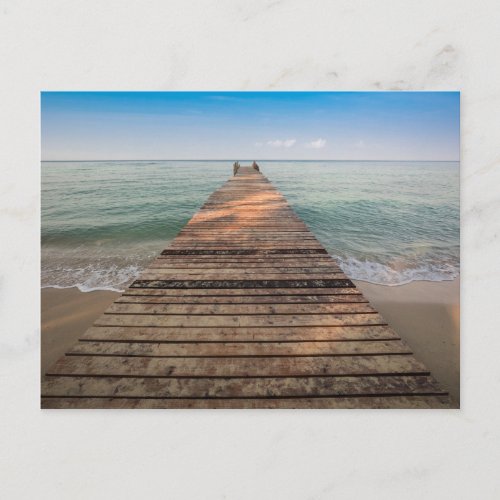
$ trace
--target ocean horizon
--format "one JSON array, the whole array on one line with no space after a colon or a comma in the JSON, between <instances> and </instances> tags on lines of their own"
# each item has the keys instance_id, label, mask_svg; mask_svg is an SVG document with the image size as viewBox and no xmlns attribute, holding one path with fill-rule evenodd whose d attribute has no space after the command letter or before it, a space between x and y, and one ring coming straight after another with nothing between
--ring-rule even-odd
<instances>
[{"instance_id":1,"label":"ocean horizon","mask_svg":"<svg viewBox=\"0 0 500 500\"><path fill-rule=\"evenodd\" d=\"M312 160L257 160L263 173L286 197L293 208L351 279L392 286L421 280L432 281L454 280L459 274L460 265L459 230L459 162L430 161ZM76 287L83 291L100 290L123 290L159 252L167 246L212 192L232 175L232 160L87 160L83 161L42 161L41 287L67 288Z\"/></svg>"}]
</instances>

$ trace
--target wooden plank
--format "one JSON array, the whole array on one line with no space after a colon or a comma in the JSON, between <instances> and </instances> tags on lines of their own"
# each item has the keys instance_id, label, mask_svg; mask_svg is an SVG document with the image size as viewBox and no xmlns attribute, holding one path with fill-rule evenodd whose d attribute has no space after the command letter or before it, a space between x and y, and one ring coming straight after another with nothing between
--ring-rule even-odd
<instances>
[{"instance_id":1,"label":"wooden plank","mask_svg":"<svg viewBox=\"0 0 500 500\"><path fill-rule=\"evenodd\" d=\"M272 297L279 296L296 296L313 295L317 296L330 295L361 295L358 289L352 287L332 288L271 288L273 289L259 288L225 289L204 289L200 288L186 289L139 288L138 287L125 290L124 295L147 295L164 296L199 297L208 296L212 297L223 296L268 296Z\"/></svg>"},{"instance_id":2,"label":"wooden plank","mask_svg":"<svg viewBox=\"0 0 500 500\"><path fill-rule=\"evenodd\" d=\"M251 236L255 237L272 235L288 237L289 236L301 236L307 234L309 234L305 227L295 228L291 227L287 224L279 228L271 227L265 227L261 228L253 226L248 226L240 223L238 226L221 226L217 228L218 234L226 236L234 235ZM197 227L190 227L186 226L178 235L200 235L211 236L214 234L214 230L203 226Z\"/></svg>"},{"instance_id":3,"label":"wooden plank","mask_svg":"<svg viewBox=\"0 0 500 500\"><path fill-rule=\"evenodd\" d=\"M360 356L335 356L255 357L144 357L94 356L77 355L64 356L48 371L47 375L64 375L81 376L94 375L124 377L128 376L145 377L281 377L366 375L429 375L428 369L411 355L394 355Z\"/></svg>"},{"instance_id":4,"label":"wooden plank","mask_svg":"<svg viewBox=\"0 0 500 500\"><path fill-rule=\"evenodd\" d=\"M154 264L147 269L148 274L158 272L167 275L176 275L180 274L187 275L205 275L218 274L227 278L225 275L239 275L250 276L255 279L261 279L256 276L265 274L267 279L269 274L279 275L286 274L314 275L323 273L328 275L333 274L345 276L337 267L328 266L311 268L303 267L299 268L295 267L283 268L248 268L244 270L235 266L231 267L228 266L223 269L218 268L213 266L204 268L196 266L184 268L167 266L160 264Z\"/></svg>"},{"instance_id":5,"label":"wooden plank","mask_svg":"<svg viewBox=\"0 0 500 500\"><path fill-rule=\"evenodd\" d=\"M298 234L294 233L286 236L282 234L276 235L275 233L261 234L257 240L254 234L241 235L217 233L218 234L204 235L197 234L191 235L178 235L175 240L175 244L193 244L197 245L206 244L224 243L235 244L242 246L249 243L253 248L255 244L262 243L273 245L283 244L300 245L304 243L318 245L320 244L314 237L306 236L302 233Z\"/></svg>"},{"instance_id":6,"label":"wooden plank","mask_svg":"<svg viewBox=\"0 0 500 500\"><path fill-rule=\"evenodd\" d=\"M291 221L284 221L280 222L276 221L264 221L253 223L245 223L238 220L238 228L234 229L236 221L232 220L224 223L218 222L200 222L193 226L189 226L186 232L179 233L177 238L181 240L186 239L191 240L198 236L202 236L206 239L217 239L223 237L235 237L243 239L249 238L256 234L261 234L267 239L275 242L280 240L280 236L284 240L307 240L313 242L318 242L317 238L309 232L307 235L307 229L304 223L299 223ZM209 229L211 225L221 226L221 231L214 231Z\"/></svg>"},{"instance_id":7,"label":"wooden plank","mask_svg":"<svg viewBox=\"0 0 500 500\"><path fill-rule=\"evenodd\" d=\"M367 314L363 313L355 314L293 315L279 315L275 314L267 315L215 315L203 316L181 315L136 315L114 314L104 314L95 322L95 326L132 326L155 327L181 327L185 328L194 327L259 327L328 326L371 325L385 325L386 323L382 317L376 313Z\"/></svg>"},{"instance_id":8,"label":"wooden plank","mask_svg":"<svg viewBox=\"0 0 500 500\"><path fill-rule=\"evenodd\" d=\"M111 341L118 342L129 341L152 342L279 342L316 341L343 341L348 340L355 341L400 339L398 335L387 325L345 326L309 326L303 327L295 325L287 328L271 326L267 327L193 327L189 328L179 327L136 327L114 326L105 327L95 326L91 327L82 335L81 339L89 341Z\"/></svg>"},{"instance_id":9,"label":"wooden plank","mask_svg":"<svg viewBox=\"0 0 500 500\"><path fill-rule=\"evenodd\" d=\"M114 342L79 342L68 351L67 356L76 354L85 355L175 357L202 357L227 356L231 357L244 356L319 356L326 355L330 356L396 354L412 354L409 348L402 340L374 341L364 341L320 342L316 341L302 342L214 342L200 343L194 342L188 343Z\"/></svg>"},{"instance_id":10,"label":"wooden plank","mask_svg":"<svg viewBox=\"0 0 500 500\"><path fill-rule=\"evenodd\" d=\"M284 223L258 222L244 227L251 227L255 229L260 229L271 230L276 229L280 231L293 230L299 230L303 231L307 226L304 224L282 222ZM217 230L221 229L226 231L231 229L240 230L242 226L240 222L228 222L224 223L210 222L198 222L193 224L189 224L190 229L194 229Z\"/></svg>"},{"instance_id":11,"label":"wooden plank","mask_svg":"<svg viewBox=\"0 0 500 500\"><path fill-rule=\"evenodd\" d=\"M284 252L298 246L302 249L323 250L323 248L319 243L312 241L303 241L298 239L296 240L284 240L277 242L262 240L253 242L249 240L243 242L223 240L205 241L182 241L174 242L168 247L173 250L180 250L184 249L191 250L238 250L242 248L250 249L251 246L252 251L270 251L283 250Z\"/></svg>"},{"instance_id":12,"label":"wooden plank","mask_svg":"<svg viewBox=\"0 0 500 500\"><path fill-rule=\"evenodd\" d=\"M202 249L182 249L170 247L162 251L161 255L164 256L205 256L229 256L233 257L238 256L247 256L264 257L271 256L276 257L308 255L309 257L313 255L326 255L326 250L315 248L306 248L300 247L275 249L277 248L261 249L244 247L240 247L235 249Z\"/></svg>"},{"instance_id":13,"label":"wooden plank","mask_svg":"<svg viewBox=\"0 0 500 500\"><path fill-rule=\"evenodd\" d=\"M348 279L342 272L316 273L276 273L272 272L266 273L247 272L243 271L236 273L216 273L200 272L196 274L179 270L175 274L161 269L152 269L144 271L137 280L158 280L193 281L197 280L210 281L224 281L233 280L237 281L252 280L325 280Z\"/></svg>"},{"instance_id":14,"label":"wooden plank","mask_svg":"<svg viewBox=\"0 0 500 500\"><path fill-rule=\"evenodd\" d=\"M253 232L241 233L236 234L233 232L226 233L217 231L217 233L209 232L203 233L198 231L190 234L180 232L176 238L176 242L196 242L194 243L207 242L222 241L226 240L230 242L247 243L255 243L255 239L256 233ZM311 242L318 242L318 240L313 236L304 231L292 233L281 233L274 231L265 232L257 233L260 236L259 241L265 241L270 243L287 241L300 242L306 241Z\"/></svg>"},{"instance_id":15,"label":"wooden plank","mask_svg":"<svg viewBox=\"0 0 500 500\"><path fill-rule=\"evenodd\" d=\"M123 377L81 377L75 376L49 377L42 384L42 397L128 397L151 398L260 398L363 396L413 395L446 395L432 377L421 375L417 376L378 376L338 377L330 376L320 377L238 378L221 379L205 378L183 378Z\"/></svg>"},{"instance_id":16,"label":"wooden plank","mask_svg":"<svg viewBox=\"0 0 500 500\"><path fill-rule=\"evenodd\" d=\"M251 399L191 399L153 398L149 399L116 397L108 398L90 398L80 397L62 398L52 397L42 398L41 405L42 409L76 409L80 408L107 409L244 409L444 409L449 408L450 404L449 398L445 396L403 396L346 397L269 398Z\"/></svg>"},{"instance_id":17,"label":"wooden plank","mask_svg":"<svg viewBox=\"0 0 500 500\"><path fill-rule=\"evenodd\" d=\"M213 280L205 279L190 280L162 279L140 279L136 280L130 285L130 289L142 288L153 289L208 289L212 290L219 289L251 289L260 288L264 289L289 288L293 289L324 288L354 288L354 284L348 279L339 278L295 279L288 275L286 278L278 279L245 279L217 279Z\"/></svg>"},{"instance_id":18,"label":"wooden plank","mask_svg":"<svg viewBox=\"0 0 500 500\"><path fill-rule=\"evenodd\" d=\"M246 268L244 272L248 275L257 274L288 274L292 273L301 274L319 274L323 272L328 273L332 273L345 275L338 267L332 266L304 267L291 266L285 267L254 265L250 267L252 265L245 266L245 264L186 264L184 266L170 263L166 264L162 263L153 263L146 271L152 273L158 270L167 274L175 274L177 273L203 275L204 274L214 274L218 272L221 267L225 267L220 274L221 275L240 273L243 265Z\"/></svg>"},{"instance_id":19,"label":"wooden plank","mask_svg":"<svg viewBox=\"0 0 500 500\"><path fill-rule=\"evenodd\" d=\"M317 304L319 303L303 304L191 304L124 304L115 302L106 310L105 314L170 315L278 315L286 314L297 315L311 314L309 315L332 314L376 313L375 309L365 303L353 303L349 304L343 303Z\"/></svg>"},{"instance_id":20,"label":"wooden plank","mask_svg":"<svg viewBox=\"0 0 500 500\"><path fill-rule=\"evenodd\" d=\"M362 295L348 295L300 295L292 296L288 295L264 296L202 296L192 297L186 296L182 297L174 296L145 296L123 295L114 302L120 304L124 303L159 304L266 304L303 304L307 303L311 304L328 303L366 303L368 302Z\"/></svg>"},{"instance_id":21,"label":"wooden plank","mask_svg":"<svg viewBox=\"0 0 500 500\"><path fill-rule=\"evenodd\" d=\"M255 269L276 269L291 270L295 268L302 269L320 269L321 271L330 269L334 272L342 272L341 268L337 263L332 260L326 260L313 262L311 259L296 259L288 258L269 260L271 259L261 260L263 259L249 257L243 258L211 258L201 256L193 258L184 258L180 259L168 258L159 258L152 262L148 269L161 268L170 269L181 269L185 268L202 269L224 269L228 268L237 271L245 271L249 272Z\"/></svg>"},{"instance_id":22,"label":"wooden plank","mask_svg":"<svg viewBox=\"0 0 500 500\"><path fill-rule=\"evenodd\" d=\"M154 262L159 262L164 263L171 262L180 264L185 263L204 263L208 262L215 263L225 262L237 264L245 263L268 264L275 265L277 262L279 268L282 263L283 267L297 263L302 266L311 264L316 265L324 265L329 264L337 266L337 262L331 257L324 253L308 254L293 253L289 254L284 253L278 254L268 254L264 255L256 253L236 255L232 254L196 254L190 255L181 253L175 254L160 254Z\"/></svg>"}]
</instances>

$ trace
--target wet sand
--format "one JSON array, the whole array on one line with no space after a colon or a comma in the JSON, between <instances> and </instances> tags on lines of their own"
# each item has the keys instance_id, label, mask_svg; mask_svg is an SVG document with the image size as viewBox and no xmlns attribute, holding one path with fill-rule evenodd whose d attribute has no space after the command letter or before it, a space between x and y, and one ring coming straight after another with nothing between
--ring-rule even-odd
<instances>
[{"instance_id":1,"label":"wet sand","mask_svg":"<svg viewBox=\"0 0 500 500\"><path fill-rule=\"evenodd\" d=\"M459 404L460 390L460 380L459 291L460 285L458 279L452 282L427 282L423 281L392 287L371 284L366 282L356 281L357 286L397 333L410 345L416 357L428 367L434 376ZM41 370L42 374L70 347L75 343L78 339L120 294L108 291L80 292L77 288L65 289L41 289Z\"/></svg>"}]
</instances>

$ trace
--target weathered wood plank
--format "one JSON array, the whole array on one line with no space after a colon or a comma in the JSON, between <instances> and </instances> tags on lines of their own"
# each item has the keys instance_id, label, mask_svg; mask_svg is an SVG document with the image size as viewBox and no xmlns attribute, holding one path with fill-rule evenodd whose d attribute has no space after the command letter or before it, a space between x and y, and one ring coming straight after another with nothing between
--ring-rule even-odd
<instances>
[{"instance_id":1,"label":"weathered wood plank","mask_svg":"<svg viewBox=\"0 0 500 500\"><path fill-rule=\"evenodd\" d=\"M251 227L241 227L238 229L230 229L226 230L222 229L216 232L218 237L231 237L236 239L240 239L260 237L276 239L281 238L299 237L301 238L318 240L306 230L268 230L258 230ZM203 239L207 238L211 239L215 237L213 231L209 231L202 229L196 229L184 229L178 233L179 237L194 237Z\"/></svg>"},{"instance_id":2,"label":"weathered wood plank","mask_svg":"<svg viewBox=\"0 0 500 500\"><path fill-rule=\"evenodd\" d=\"M243 225L243 227L250 227L256 229L272 230L274 228L281 231L292 230L298 230L302 231L308 228L303 222L267 222L263 221L261 222L256 222L252 224L249 223L247 226ZM238 230L242 228L242 224L238 221L228 222L196 222L188 224L190 229L217 229L215 230L221 229L225 230L234 229Z\"/></svg>"},{"instance_id":3,"label":"weathered wood plank","mask_svg":"<svg viewBox=\"0 0 500 500\"><path fill-rule=\"evenodd\" d=\"M267 249L261 249L242 247L234 249L177 249L170 247L162 251L161 255L169 256L173 255L198 256L207 255L222 256L254 256L263 257L267 256L282 257L287 255L292 256L307 255L309 256L318 254L323 255L327 254L326 250L315 248L307 248L299 247L295 248Z\"/></svg>"},{"instance_id":4,"label":"weathered wood plank","mask_svg":"<svg viewBox=\"0 0 500 500\"><path fill-rule=\"evenodd\" d=\"M291 314L296 315L310 314L312 315L329 314L366 313L376 313L375 309L365 303L356 303L348 304L342 303L320 304L315 303L309 304L196 304L126 304L115 302L106 310L106 314L171 315L271 315Z\"/></svg>"},{"instance_id":5,"label":"weathered wood plank","mask_svg":"<svg viewBox=\"0 0 500 500\"><path fill-rule=\"evenodd\" d=\"M431 376L409 376L312 377L249 378L244 377L224 379L202 378L178 378L82 377L50 377L42 383L42 397L128 397L151 398L234 398L313 397L413 395L447 395Z\"/></svg>"},{"instance_id":6,"label":"weathered wood plank","mask_svg":"<svg viewBox=\"0 0 500 500\"><path fill-rule=\"evenodd\" d=\"M200 296L192 297L186 296L182 297L174 296L145 296L123 295L114 302L117 304L127 303L156 304L308 304L331 303L366 303L368 302L362 295L304 295L248 296Z\"/></svg>"},{"instance_id":7,"label":"weathered wood plank","mask_svg":"<svg viewBox=\"0 0 500 500\"><path fill-rule=\"evenodd\" d=\"M323 273L341 275L343 280L348 278L340 269L329 266L325 266L313 268L301 267L274 268L268 266L266 267L258 267L248 268L244 270L244 276L250 279L260 279L254 277L260 275L266 275L266 279L269 279L269 274L277 274L282 275L286 279L289 274L316 275ZM202 280L208 275L213 275L217 273L217 264L186 264L185 267L175 266L175 264L167 264L159 263L150 267L147 271L152 274L158 272L164 275L176 275L180 274L193 276L200 276ZM225 279L233 279L226 275L241 275L242 269L233 264L219 264L220 267L224 267L224 272L218 274ZM197 279L191 277L188 279Z\"/></svg>"},{"instance_id":8,"label":"weathered wood plank","mask_svg":"<svg viewBox=\"0 0 500 500\"><path fill-rule=\"evenodd\" d=\"M202 233L198 231L193 234L180 233L176 238L176 242L187 242L192 243L225 241L242 243L255 243L255 233L237 234L233 232L226 234L223 232ZM264 233L260 233L259 241L264 241L272 243L278 242L291 241L300 243L304 241L311 242L319 242L316 238L305 232L297 232L292 234L288 233L279 233L275 231Z\"/></svg>"},{"instance_id":9,"label":"weathered wood plank","mask_svg":"<svg viewBox=\"0 0 500 500\"><path fill-rule=\"evenodd\" d=\"M245 268L249 269L268 268L284 269L295 268L330 268L341 269L339 265L332 259L325 258L313 259L307 256L286 256L282 258L279 256L273 259L263 259L258 257L248 256L186 256L162 256L152 262L150 266L160 266L176 268L190 267L204 269L211 267L221 269L227 267L239 269Z\"/></svg>"},{"instance_id":10,"label":"weathered wood plank","mask_svg":"<svg viewBox=\"0 0 500 500\"><path fill-rule=\"evenodd\" d=\"M139 279L135 281L130 285L130 289L142 288L181 289L249 289L260 288L264 289L287 288L296 288L300 289L311 288L354 288L354 284L348 279L331 279L327 278L309 279L294 279L287 275L287 278L279 279L240 279L236 280L224 279L208 280L210 279L196 280L155 279Z\"/></svg>"},{"instance_id":11,"label":"weathered wood plank","mask_svg":"<svg viewBox=\"0 0 500 500\"><path fill-rule=\"evenodd\" d=\"M232 235L224 236L220 235L210 237L188 236L178 236L175 241L175 245L172 245L172 249L181 246L186 246L190 248L195 248L199 246L220 246L225 248L250 246L253 248L259 248L262 246L268 246L272 248L296 248L299 243L299 239L293 235L288 237L258 236L253 235L245 236L236 236ZM300 238L300 246L306 248L313 247L321 248L316 239L310 237L302 236Z\"/></svg>"},{"instance_id":12,"label":"weathered wood plank","mask_svg":"<svg viewBox=\"0 0 500 500\"><path fill-rule=\"evenodd\" d=\"M226 241L215 241L211 242L205 241L196 242L192 241L175 241L170 245L169 249L196 249L231 250L250 247L254 250L288 250L294 247L299 247L303 249L322 250L323 248L320 243L313 241L297 239L295 240L289 240L273 242L265 241L248 241L245 243Z\"/></svg>"},{"instance_id":13,"label":"weathered wood plank","mask_svg":"<svg viewBox=\"0 0 500 500\"><path fill-rule=\"evenodd\" d=\"M167 272L172 269L178 272L190 272L199 270L203 272L208 272L213 271L220 267L228 270L225 274L233 272L241 272L242 268L249 274L261 273L262 274L272 273L276 268L287 269L286 273L291 273L298 272L303 273L303 271L296 271L296 269L311 269L306 263L271 263L264 265L259 262L241 262L237 263L221 261L217 262L185 262L181 263L160 261L156 263L150 268L145 271L153 272L157 269L165 269ZM321 264L312 269L318 269L317 273L324 269L330 272L337 273L344 273L340 268L330 265L321 265Z\"/></svg>"},{"instance_id":14,"label":"weathered wood plank","mask_svg":"<svg viewBox=\"0 0 500 500\"><path fill-rule=\"evenodd\" d=\"M132 326L181 327L185 328L194 327L271 327L314 326L338 326L361 325L386 325L385 321L378 313L352 313L344 314L329 314L317 315L313 314L303 315L280 315L276 314L264 315L216 315L202 316L180 315L136 315L114 314L104 314L95 322L95 326Z\"/></svg>"},{"instance_id":15,"label":"weathered wood plank","mask_svg":"<svg viewBox=\"0 0 500 500\"><path fill-rule=\"evenodd\" d=\"M251 399L247 398L229 399L191 399L153 398L149 399L116 397L106 398L92 398L80 397L62 398L52 397L42 398L41 407L45 409L75 409L79 408L108 409L233 409L363 409L444 409L449 408L450 402L447 396L399 396L344 397L270 398Z\"/></svg>"},{"instance_id":16,"label":"weathered wood plank","mask_svg":"<svg viewBox=\"0 0 500 500\"><path fill-rule=\"evenodd\" d=\"M222 273L206 272L192 273L188 271L179 270L175 273L158 269L148 269L139 276L138 280L160 280L193 281L197 280L208 281L224 281L233 280L237 281L252 280L326 280L347 279L346 275L340 272L318 273L277 273L271 272L267 273L245 272L247 271Z\"/></svg>"},{"instance_id":17,"label":"weathered wood plank","mask_svg":"<svg viewBox=\"0 0 500 500\"><path fill-rule=\"evenodd\" d=\"M230 357L245 356L314 356L331 355L329 356L396 354L412 354L409 348L402 340L378 341L367 341L320 342L316 341L302 342L246 342L166 343L136 342L79 342L68 351L67 356L76 354L85 355L175 357L203 357L226 356Z\"/></svg>"},{"instance_id":18,"label":"weathered wood plank","mask_svg":"<svg viewBox=\"0 0 500 500\"><path fill-rule=\"evenodd\" d=\"M314 296L335 295L361 295L358 289L352 287L332 288L274 288L270 289L262 288L222 289L186 289L138 288L125 289L124 296L134 295L139 296L149 295L150 296L159 296L200 297L237 296L256 297L254 296L274 297L316 295Z\"/></svg>"},{"instance_id":19,"label":"weathered wood plank","mask_svg":"<svg viewBox=\"0 0 500 500\"><path fill-rule=\"evenodd\" d=\"M88 356L82 355L63 356L46 374L50 375L96 376L174 377L278 377L368 375L428 375L428 369L411 355L395 355L360 356L322 356L308 357L304 356L286 357L171 357L167 358L153 357Z\"/></svg>"},{"instance_id":20,"label":"weathered wood plank","mask_svg":"<svg viewBox=\"0 0 500 500\"><path fill-rule=\"evenodd\" d=\"M109 341L120 342L129 341L152 342L277 342L316 341L340 341L351 340L355 341L400 339L398 335L387 325L348 326L344 325L336 326L309 326L303 327L294 325L286 328L269 326L270 327L194 327L190 328L174 327L111 326L107 327L94 326L88 329L82 336L82 340Z\"/></svg>"}]
</instances>

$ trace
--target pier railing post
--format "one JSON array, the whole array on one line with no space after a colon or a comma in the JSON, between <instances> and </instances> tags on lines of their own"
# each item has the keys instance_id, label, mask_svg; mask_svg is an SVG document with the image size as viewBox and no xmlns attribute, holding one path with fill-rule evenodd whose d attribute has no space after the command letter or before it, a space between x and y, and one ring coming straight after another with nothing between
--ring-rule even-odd
<instances>
[{"instance_id":1,"label":"pier railing post","mask_svg":"<svg viewBox=\"0 0 500 500\"><path fill-rule=\"evenodd\" d=\"M239 168L240 167L239 162L234 162L233 167L233 176L235 176Z\"/></svg>"}]
</instances>

